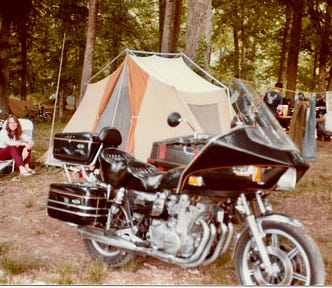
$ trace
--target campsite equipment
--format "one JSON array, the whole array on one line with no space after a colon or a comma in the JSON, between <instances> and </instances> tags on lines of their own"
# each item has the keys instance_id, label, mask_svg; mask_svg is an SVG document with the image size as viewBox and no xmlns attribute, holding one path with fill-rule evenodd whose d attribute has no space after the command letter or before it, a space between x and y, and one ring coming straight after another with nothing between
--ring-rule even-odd
<instances>
[{"instance_id":1,"label":"campsite equipment","mask_svg":"<svg viewBox=\"0 0 332 288\"><path fill-rule=\"evenodd\" d=\"M227 132L231 128L227 125L233 116L227 87L198 66L183 53L152 53L141 51L136 51L125 49L110 65L121 62L112 74L96 82L88 84L86 91L74 114L65 127L62 132L89 132L97 134L105 127L110 126L116 127L121 133L123 140L120 148L133 155L144 162L149 157L152 143L159 140L188 134L192 132L191 128L186 126L175 129L171 129L164 120L175 109L189 121L197 131L201 132L218 134ZM49 165L62 166L63 162L53 157L52 152L53 150L51 146L42 160ZM95 80L98 76L103 75L103 71L95 75L91 82Z\"/></svg>"},{"instance_id":2,"label":"campsite equipment","mask_svg":"<svg viewBox=\"0 0 332 288\"><path fill-rule=\"evenodd\" d=\"M227 124L233 127L229 132L212 135L194 130L193 134L165 140L163 144L180 145L184 154L192 150L192 144L202 143L199 152L192 157L187 158L188 163L165 171L160 171L154 165L139 160L132 155L118 148L122 141L120 132L114 128L104 129L100 135L99 157L92 165L95 169L85 174L87 182L61 183L53 183L46 201L47 215L76 226L91 256L102 260L113 267L123 266L137 254L150 256L186 267L192 267L213 262L234 244L233 258L239 283L248 285L323 285L325 274L323 261L318 248L310 236L303 230L300 221L290 216L273 212L267 196L280 190L293 189L309 167L294 144L262 101L254 89L239 80L229 84L234 98L245 89L252 105L251 113L245 117L237 117ZM167 123L176 130L184 126L195 126L178 113L170 113Z\"/></svg>"}]
</instances>

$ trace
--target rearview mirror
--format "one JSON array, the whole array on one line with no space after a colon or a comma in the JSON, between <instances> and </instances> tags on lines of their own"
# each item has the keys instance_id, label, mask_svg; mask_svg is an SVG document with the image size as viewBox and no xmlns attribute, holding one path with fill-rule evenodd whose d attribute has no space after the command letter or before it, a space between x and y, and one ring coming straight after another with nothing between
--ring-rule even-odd
<instances>
[{"instance_id":1,"label":"rearview mirror","mask_svg":"<svg viewBox=\"0 0 332 288\"><path fill-rule=\"evenodd\" d=\"M172 127L176 127L181 121L181 115L177 112L173 112L168 116L167 121L168 125Z\"/></svg>"}]
</instances>

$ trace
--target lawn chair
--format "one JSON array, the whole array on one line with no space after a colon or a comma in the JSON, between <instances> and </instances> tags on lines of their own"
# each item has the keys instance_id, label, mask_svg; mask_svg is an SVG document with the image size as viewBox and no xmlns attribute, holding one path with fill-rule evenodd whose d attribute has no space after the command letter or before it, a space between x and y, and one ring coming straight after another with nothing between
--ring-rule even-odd
<instances>
[{"instance_id":1,"label":"lawn chair","mask_svg":"<svg viewBox=\"0 0 332 288\"><path fill-rule=\"evenodd\" d=\"M15 169L15 164L12 158L7 160L4 160L0 161L0 174L6 174L13 173ZM30 119L20 118L19 120L22 127L23 132L28 135L32 140L33 132L33 123ZM6 120L3 125L4 128L6 125Z\"/></svg>"}]
</instances>

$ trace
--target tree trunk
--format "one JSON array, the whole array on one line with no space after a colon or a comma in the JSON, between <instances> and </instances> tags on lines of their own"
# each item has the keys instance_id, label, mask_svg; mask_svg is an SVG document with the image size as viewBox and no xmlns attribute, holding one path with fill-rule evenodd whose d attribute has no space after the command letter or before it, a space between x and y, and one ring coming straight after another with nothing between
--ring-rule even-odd
<instances>
[{"instance_id":1,"label":"tree trunk","mask_svg":"<svg viewBox=\"0 0 332 288\"><path fill-rule=\"evenodd\" d=\"M159 0L159 46L159 50L160 52L162 48L163 34L164 28L165 14L166 0Z\"/></svg>"},{"instance_id":2,"label":"tree trunk","mask_svg":"<svg viewBox=\"0 0 332 288\"><path fill-rule=\"evenodd\" d=\"M329 76L328 80L327 89L325 90L329 91L332 91L332 67L331 65L329 72Z\"/></svg>"},{"instance_id":3,"label":"tree trunk","mask_svg":"<svg viewBox=\"0 0 332 288\"><path fill-rule=\"evenodd\" d=\"M80 94L80 97L79 102L80 102L85 92L88 82L92 75L92 68L94 53L94 49L96 34L96 27L98 8L98 0L89 0L89 17L88 22L87 37L85 53L84 60L82 75Z\"/></svg>"},{"instance_id":4,"label":"tree trunk","mask_svg":"<svg viewBox=\"0 0 332 288\"><path fill-rule=\"evenodd\" d=\"M286 9L286 22L284 28L283 42L282 45L280 57L280 66L278 76L278 82L280 82L284 83L285 81L286 76L287 60L287 53L289 48L290 38L290 32L291 22L292 16L291 9Z\"/></svg>"},{"instance_id":5,"label":"tree trunk","mask_svg":"<svg viewBox=\"0 0 332 288\"><path fill-rule=\"evenodd\" d=\"M18 23L19 27L19 31L21 47L22 68L21 69L21 83L20 94L21 100L26 100L27 96L27 81L28 77L27 64L27 33L26 22L24 19L25 17Z\"/></svg>"},{"instance_id":6,"label":"tree trunk","mask_svg":"<svg viewBox=\"0 0 332 288\"><path fill-rule=\"evenodd\" d=\"M239 78L240 76L239 58L240 56L239 40L237 27L235 24L233 27L234 49L234 53L233 57L234 67L234 73L236 78Z\"/></svg>"},{"instance_id":7,"label":"tree trunk","mask_svg":"<svg viewBox=\"0 0 332 288\"><path fill-rule=\"evenodd\" d=\"M308 4L310 18L316 31L320 38L320 43L319 47L320 47L317 57L318 65L317 63L318 69L318 77L317 82L318 98L320 98L325 90L326 87L327 70L328 63L330 59L330 47L331 45L329 39L331 31L331 17L332 1L326 1L327 7L326 5L325 16L322 10L313 3L309 1ZM329 86L329 83L327 83L327 86ZM316 78L316 75L313 76Z\"/></svg>"},{"instance_id":8,"label":"tree trunk","mask_svg":"<svg viewBox=\"0 0 332 288\"><path fill-rule=\"evenodd\" d=\"M212 5L211 0L188 0L188 9L186 25L185 50L185 54L195 61L204 68L206 69L208 68L210 53L210 46L212 23L211 19L212 17Z\"/></svg>"},{"instance_id":9,"label":"tree trunk","mask_svg":"<svg viewBox=\"0 0 332 288\"><path fill-rule=\"evenodd\" d=\"M296 89L296 85L298 65L298 58L299 54L300 44L302 25L303 1L304 0L293 0L292 5L292 9L293 19L292 23L291 32L291 40L289 48L287 66L287 87L286 98L291 100L293 102Z\"/></svg>"},{"instance_id":10,"label":"tree trunk","mask_svg":"<svg viewBox=\"0 0 332 288\"><path fill-rule=\"evenodd\" d=\"M0 43L0 109L10 112L11 112L9 106L8 102L9 92L9 67L8 63L9 51L9 46L10 28L11 22L8 18L4 17L3 16L1 24Z\"/></svg>"},{"instance_id":11,"label":"tree trunk","mask_svg":"<svg viewBox=\"0 0 332 288\"><path fill-rule=\"evenodd\" d=\"M325 80L327 76L327 65L328 61L330 58L330 40L329 40L331 29L331 11L332 7L330 3L332 1L327 1L328 3L327 7L324 21L325 25L325 27L321 27L321 41L319 58L319 62L318 89L318 94L322 94L325 90L326 86L325 85ZM318 95L316 96L320 97L323 95Z\"/></svg>"},{"instance_id":12,"label":"tree trunk","mask_svg":"<svg viewBox=\"0 0 332 288\"><path fill-rule=\"evenodd\" d=\"M163 21L162 39L161 46L161 52L177 52L178 48L178 43L180 31L181 17L182 0L166 0L165 5Z\"/></svg>"}]
</instances>

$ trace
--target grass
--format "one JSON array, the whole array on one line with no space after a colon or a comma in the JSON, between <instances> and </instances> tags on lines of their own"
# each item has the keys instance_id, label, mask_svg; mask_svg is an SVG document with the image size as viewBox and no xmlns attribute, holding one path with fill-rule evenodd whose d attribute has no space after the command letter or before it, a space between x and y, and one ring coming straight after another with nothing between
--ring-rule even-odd
<instances>
[{"instance_id":1,"label":"grass","mask_svg":"<svg viewBox=\"0 0 332 288\"><path fill-rule=\"evenodd\" d=\"M87 272L88 270L87 277L87 282L91 284L102 284L104 279L107 274L108 267L107 266L103 261L99 260L94 260L88 265Z\"/></svg>"},{"instance_id":2,"label":"grass","mask_svg":"<svg viewBox=\"0 0 332 288\"><path fill-rule=\"evenodd\" d=\"M74 268L74 266L72 262L64 261L62 262L60 262L57 268L57 276L55 280L57 284L64 285L68 285L73 284L76 282L74 278L76 272Z\"/></svg>"},{"instance_id":3,"label":"grass","mask_svg":"<svg viewBox=\"0 0 332 288\"><path fill-rule=\"evenodd\" d=\"M41 263L42 262L38 259L29 255L24 254L24 249L17 247L12 243L6 242L2 242L0 245L0 266L5 273L2 278L6 278L4 276L10 277L13 275L23 274L24 273L35 270L39 270Z\"/></svg>"},{"instance_id":4,"label":"grass","mask_svg":"<svg viewBox=\"0 0 332 288\"><path fill-rule=\"evenodd\" d=\"M88 263L83 265L71 259L63 259L61 254L55 268L50 264L27 253L23 247L17 248L14 242L5 242L0 242L0 268L5 274L0 277L0 283L5 284L19 283L28 274L34 275L43 271L41 278L45 278L47 283L54 283L60 285L85 284L105 284L107 277L113 273L122 273L126 275L134 275L144 268L143 262L149 262L150 257L137 257L118 270L114 270L98 260L92 260ZM35 200L43 193L39 190L40 181L45 181L45 176L54 177L61 173L59 168L47 167L35 161L47 151L49 145L50 129L50 123L35 123L34 138L35 144L33 152L33 164L38 170L38 174L29 179L24 179L25 186L22 195L23 203L28 212L44 210L46 208ZM332 155L326 152L323 157L325 161L313 161L310 169L301 180L295 190L276 193L268 199L278 203L294 197L312 193L319 195L327 194L331 205L332 199L331 167ZM197 275L193 274L187 284L200 285L233 285L237 282L234 270L234 263L229 251L211 264L192 269L200 271ZM323 256L326 267L326 285L332 285L332 242L329 236L323 235L314 235L318 245L324 249ZM31 233L36 237L43 234L45 230L50 229L46 226L31 227ZM162 268L155 264L161 273L170 269L179 269L179 271L188 271L183 268L178 268L174 265L162 264ZM61 132L66 122L60 122L55 125L55 132ZM0 221L8 220L8 215L0 213ZM332 209L327 214L327 219L332 220ZM0 188L0 196L6 192L5 188ZM12 180L15 176L8 176L8 181ZM15 276L20 278L14 281Z\"/></svg>"}]
</instances>

